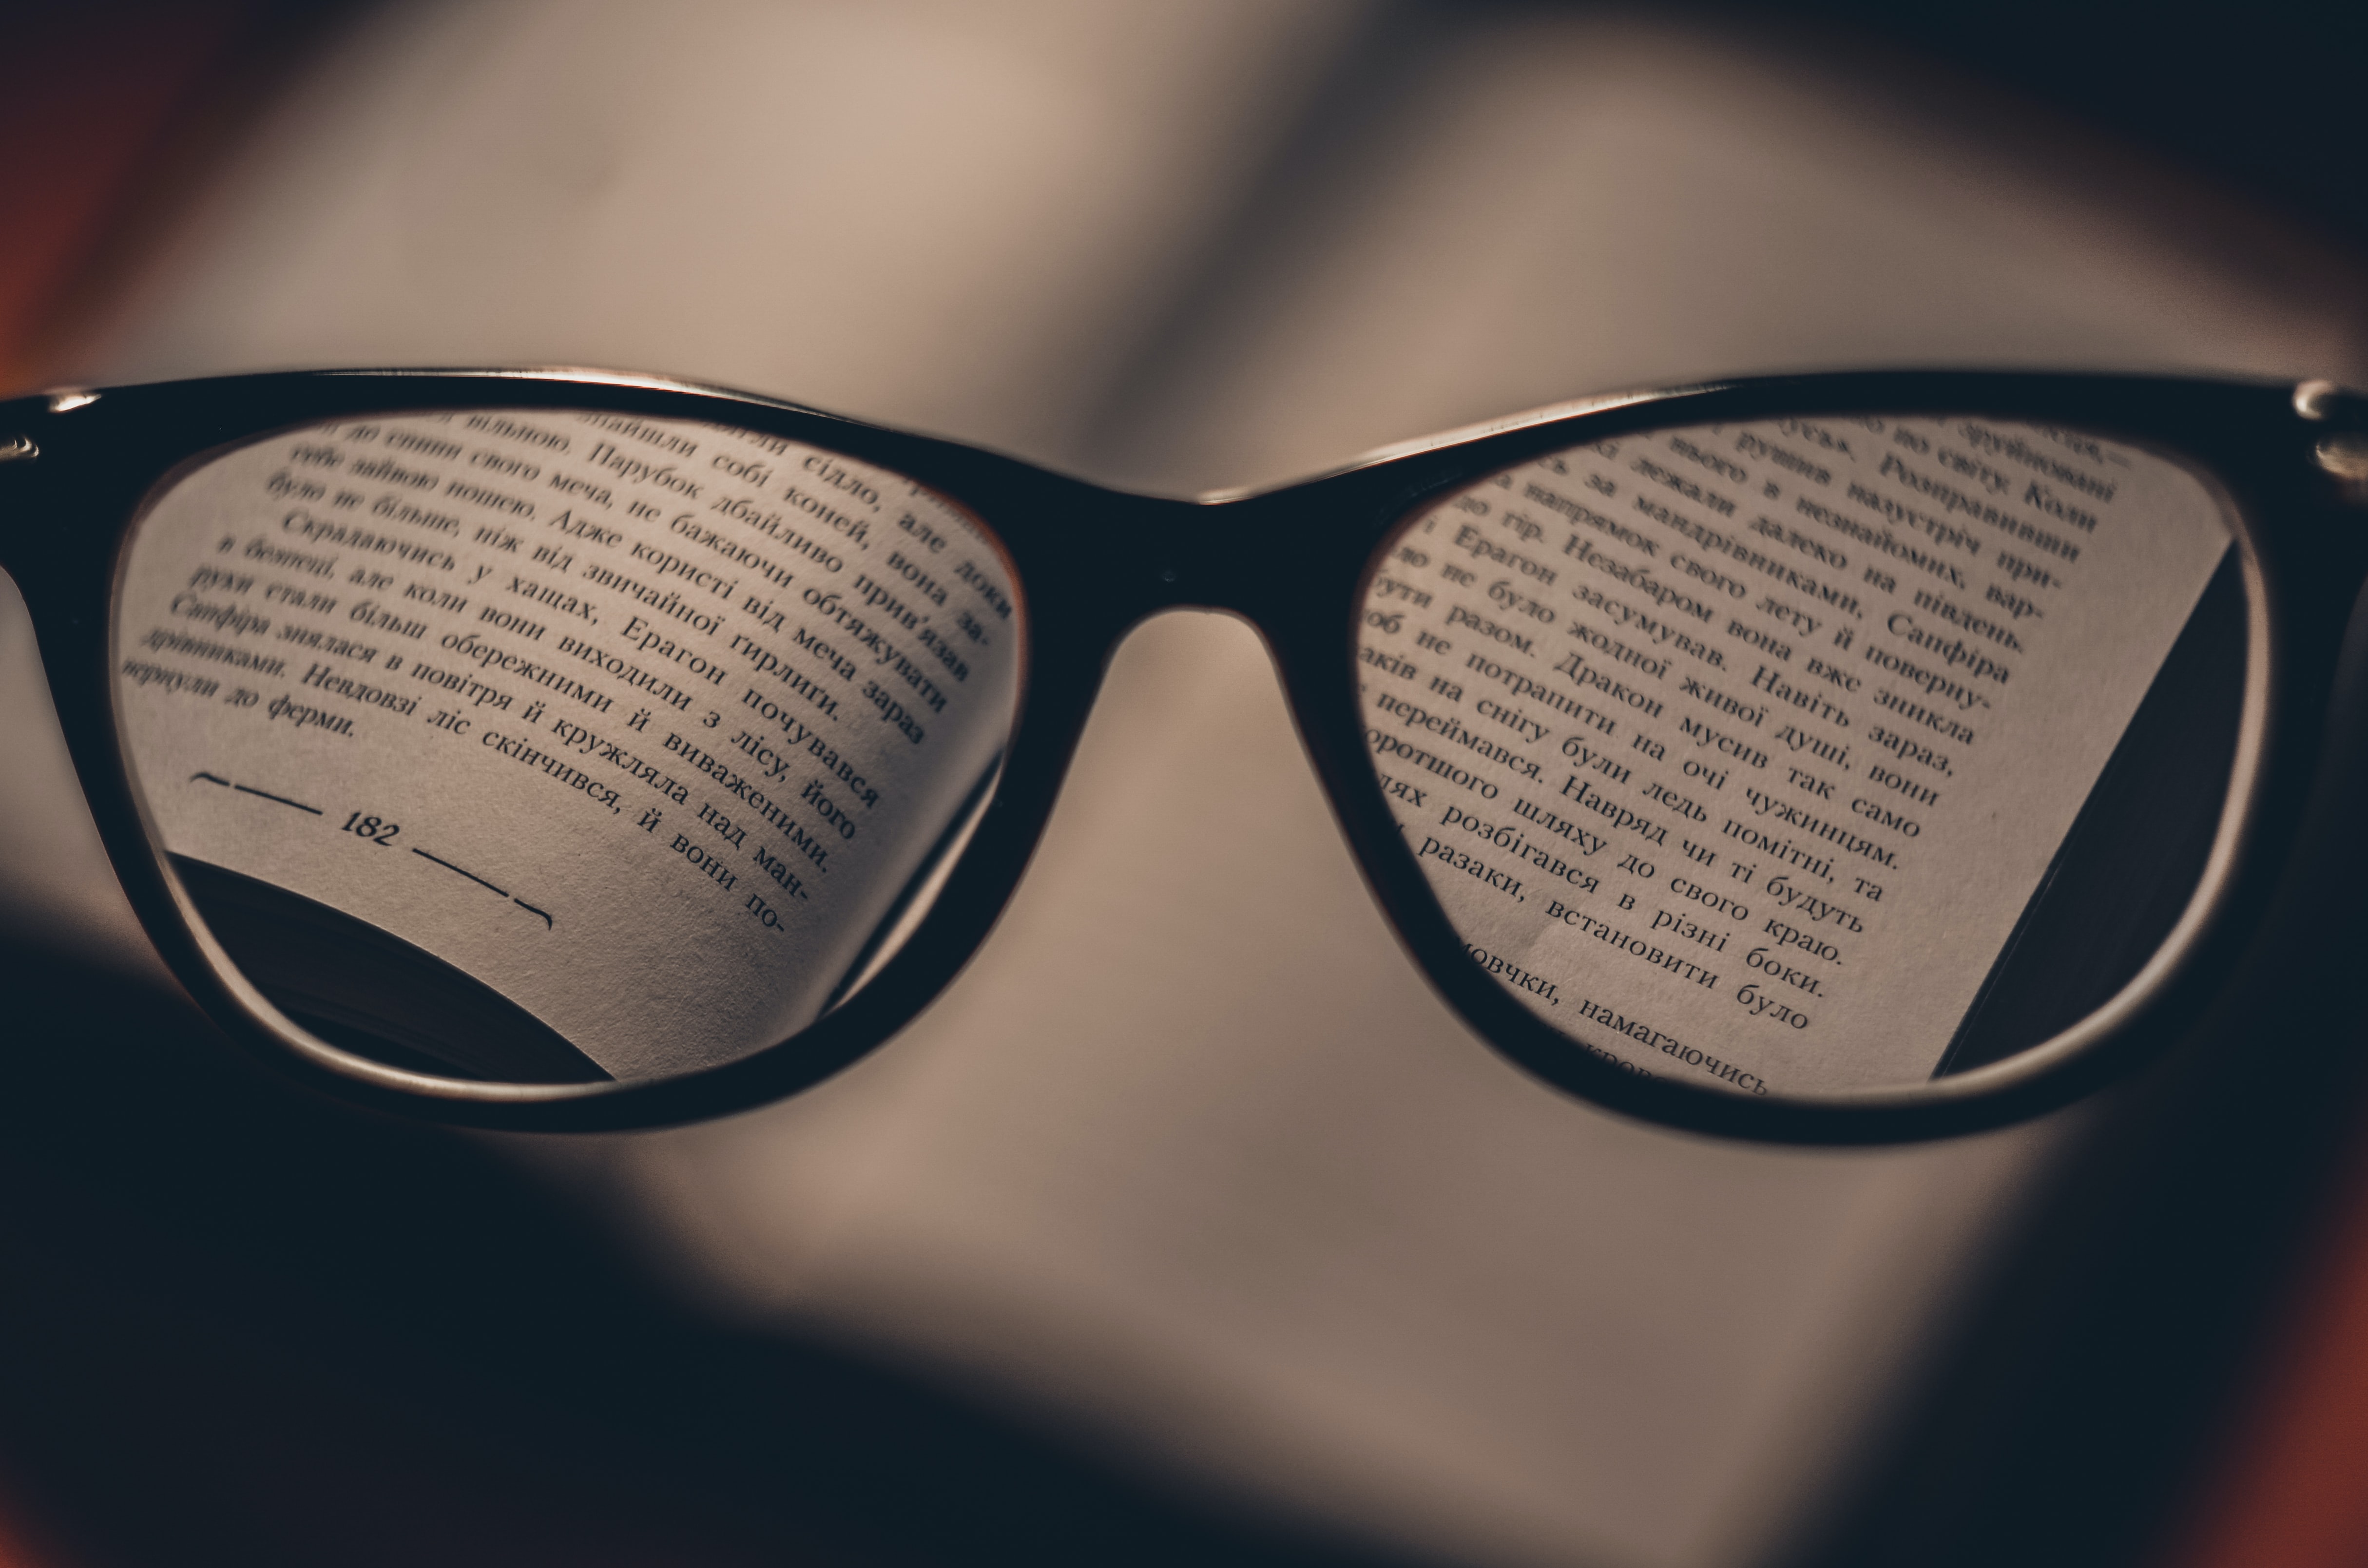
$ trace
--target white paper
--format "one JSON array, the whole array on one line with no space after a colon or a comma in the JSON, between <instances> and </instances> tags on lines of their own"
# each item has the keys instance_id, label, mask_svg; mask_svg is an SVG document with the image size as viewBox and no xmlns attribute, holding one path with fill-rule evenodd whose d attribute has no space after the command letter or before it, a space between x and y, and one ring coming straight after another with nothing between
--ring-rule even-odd
<instances>
[{"instance_id":1,"label":"white paper","mask_svg":"<svg viewBox=\"0 0 2368 1568\"><path fill-rule=\"evenodd\" d=\"M774 437L687 422L555 411L488 411L341 423L274 437L209 461L156 500L131 544L115 631L118 690L135 772L167 849L276 884L365 919L472 973L542 1019L615 1076L642 1077L731 1059L811 1023L993 763L1009 732L1019 647L1011 583L994 547L948 502L884 471Z\"/></svg>"},{"instance_id":2,"label":"white paper","mask_svg":"<svg viewBox=\"0 0 2368 1568\"><path fill-rule=\"evenodd\" d=\"M1645 433L1552 456L1473 488L1424 516L1369 585L1359 656L1369 744L1406 842L1473 953L1535 1012L1592 1051L1634 1069L1748 1094L1825 1093L1907 1085L1931 1074L2231 540L2218 505L2197 479L2169 460L2066 431L1968 417L1897 419L1799 419Z\"/></svg>"}]
</instances>

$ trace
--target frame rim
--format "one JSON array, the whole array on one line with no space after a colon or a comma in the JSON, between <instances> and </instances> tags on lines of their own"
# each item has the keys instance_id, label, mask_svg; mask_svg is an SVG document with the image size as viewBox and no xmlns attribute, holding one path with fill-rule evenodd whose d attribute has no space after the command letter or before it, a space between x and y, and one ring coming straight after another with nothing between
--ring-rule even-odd
<instances>
[{"instance_id":1,"label":"frame rim","mask_svg":"<svg viewBox=\"0 0 2368 1568\"><path fill-rule=\"evenodd\" d=\"M43 412L37 398L0 406L0 422L40 415L44 462L0 467L0 483L32 472L35 506L76 466L77 432L150 416L172 430L130 429L133 480L56 505L101 537L25 545L0 517L0 564L62 597L27 594L78 773L142 924L181 981L248 1050L341 1097L455 1123L550 1131L647 1127L726 1113L804 1089L879 1047L938 998L986 940L1040 840L1111 649L1137 621L1169 607L1227 609L1250 621L1272 653L1299 732L1362 875L1407 955L1465 1025L1532 1078L1614 1112L1682 1129L1777 1142L1864 1143L1914 1141L1998 1125L2054 1108L2172 1042L2168 1013L2226 971L2290 855L2292 824L2264 815L2314 777L2320 737L2307 659L2346 619L2287 589L2294 525L2279 517L2341 506L2324 481L2278 483L2271 466L2305 453L2326 420L2292 405L2290 383L2005 371L1870 371L1736 380L1581 399L1372 452L1310 480L1184 500L1113 491L972 445L855 420L786 401L666 378L564 369L298 371L110 389ZM2248 641L2244 726L2206 876L2158 951L2101 1006L2059 1035L1993 1065L1899 1089L1763 1100L1612 1067L1520 1007L1466 955L1433 899L1428 921L1406 880L1429 891L1403 846L1372 832L1389 818L1362 735L1354 693L1355 592L1381 543L1437 495L1540 454L1624 430L1850 406L2059 420L2165 450L2219 487L2246 572ZM963 507L1004 554L1025 597L1023 670L1002 779L934 904L868 983L803 1031L729 1062L662 1079L562 1085L502 1085L410 1073L339 1050L287 1021L230 965L171 869L120 742L110 665L115 575L144 504L179 463L302 423L370 412L429 411L474 406L609 408L757 427L887 466ZM1030 557L1071 555L1053 577L1103 574L1091 592L1037 591ZM107 560L87 603L66 586L79 547ZM1031 501L1068 516L1020 525L1015 508ZM1240 564L1246 545L1280 567L1261 577ZM277 404L301 410L275 425L251 416ZM2330 575L2352 585L2368 564L2353 560ZM2364 424L2362 400L2347 399L2343 425ZM246 417L204 411L244 402ZM105 742L93 744L93 695Z\"/></svg>"}]
</instances>

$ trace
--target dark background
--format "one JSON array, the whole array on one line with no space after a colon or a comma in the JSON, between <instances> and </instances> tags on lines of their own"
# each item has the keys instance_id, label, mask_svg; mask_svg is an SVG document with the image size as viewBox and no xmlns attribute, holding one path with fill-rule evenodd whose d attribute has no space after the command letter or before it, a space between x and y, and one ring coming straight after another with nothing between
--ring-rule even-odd
<instances>
[{"instance_id":1,"label":"dark background","mask_svg":"<svg viewBox=\"0 0 2368 1568\"><path fill-rule=\"evenodd\" d=\"M2361 94L2357 66L2368 46L2368 12L2355 6L2268 4L2153 5L2000 0L1968 6L1887 6L1862 0L1824 0L1804 6L1752 7L1746 14L1793 18L1849 29L2089 124L2302 219L2356 252L2368 245L2368 178L2361 165Z\"/></svg>"}]
</instances>

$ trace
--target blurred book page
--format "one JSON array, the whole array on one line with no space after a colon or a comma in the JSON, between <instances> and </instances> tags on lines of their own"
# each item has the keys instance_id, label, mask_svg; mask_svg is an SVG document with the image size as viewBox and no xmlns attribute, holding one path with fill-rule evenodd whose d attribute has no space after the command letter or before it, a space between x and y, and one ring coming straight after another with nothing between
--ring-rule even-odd
<instances>
[{"instance_id":1,"label":"blurred book page","mask_svg":"<svg viewBox=\"0 0 2368 1568\"><path fill-rule=\"evenodd\" d=\"M390 15L326 63L186 232L85 373L93 381L301 363L589 362L671 370L993 442L1106 477L1184 491L1309 473L1383 443L1601 389L1777 368L1965 361L2321 373L2349 300L2305 276L2252 274L2063 178L1935 129L1749 42L1577 18L1463 17L1377 44L1348 7L1228 4L805 6L704 0L670 8L501 0ZM1253 636L1222 617L1168 616L1123 645L1042 846L1003 923L956 984L901 1038L810 1095L717 1124L632 1137L507 1142L641 1233L685 1290L735 1318L848 1336L938 1364L1241 1494L1463 1562L1737 1566L1767 1557L1824 1500L2062 1137L2064 1121L1930 1148L1830 1152L1725 1145L1620 1121L1542 1088L1463 1028L1406 962L1357 878ZM1302 105L1355 131L1312 159L1281 158Z\"/></svg>"}]
</instances>

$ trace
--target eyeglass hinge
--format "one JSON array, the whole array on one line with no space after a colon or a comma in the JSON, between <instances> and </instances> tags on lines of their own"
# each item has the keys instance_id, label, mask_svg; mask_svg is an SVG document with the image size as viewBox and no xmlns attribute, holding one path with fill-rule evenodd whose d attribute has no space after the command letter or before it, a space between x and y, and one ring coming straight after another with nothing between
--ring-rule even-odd
<instances>
[{"instance_id":1,"label":"eyeglass hinge","mask_svg":"<svg viewBox=\"0 0 2368 1568\"><path fill-rule=\"evenodd\" d=\"M2356 505L2368 505L2368 434L2352 429L2328 432L2315 443L2313 455L2319 469L2339 483L2346 499ZM2317 378L2297 383L2292 398L2295 415L2307 421L2323 422L2333 418L2347 392L2337 382Z\"/></svg>"},{"instance_id":2,"label":"eyeglass hinge","mask_svg":"<svg viewBox=\"0 0 2368 1568\"><path fill-rule=\"evenodd\" d=\"M2293 406L2297 415L2307 420L2321 421L2330 418L2337 400L2344 391L2339 383L2324 379L2311 379L2297 382L2293 393Z\"/></svg>"}]
</instances>

